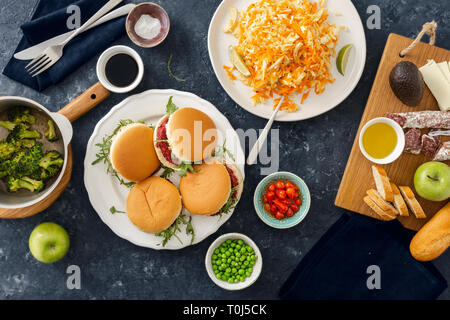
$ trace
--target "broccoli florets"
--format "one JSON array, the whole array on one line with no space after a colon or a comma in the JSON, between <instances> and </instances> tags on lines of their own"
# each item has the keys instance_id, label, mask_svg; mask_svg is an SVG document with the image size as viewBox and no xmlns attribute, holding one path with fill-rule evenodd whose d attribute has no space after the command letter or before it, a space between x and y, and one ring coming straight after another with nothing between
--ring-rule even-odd
<instances>
[{"instance_id":1,"label":"broccoli florets","mask_svg":"<svg viewBox=\"0 0 450 320\"><path fill-rule=\"evenodd\" d=\"M29 139L40 139L41 135L38 131L34 130L33 131L27 130L29 128L25 125L21 124L17 124L12 131L8 136L8 141L14 140Z\"/></svg>"},{"instance_id":2,"label":"broccoli florets","mask_svg":"<svg viewBox=\"0 0 450 320\"><path fill-rule=\"evenodd\" d=\"M60 153L56 151L48 151L41 160L39 164L41 167L47 170L52 170L48 168L54 167L58 169L62 167L64 161L62 158Z\"/></svg>"},{"instance_id":3,"label":"broccoli florets","mask_svg":"<svg viewBox=\"0 0 450 320\"><path fill-rule=\"evenodd\" d=\"M45 131L45 136L48 141L54 141L58 140L58 136L56 133L54 124L52 120L49 120L48 123L48 128L46 132Z\"/></svg>"},{"instance_id":4,"label":"broccoli florets","mask_svg":"<svg viewBox=\"0 0 450 320\"><path fill-rule=\"evenodd\" d=\"M32 179L28 177L24 177L19 179L12 177L9 177L7 184L9 193L10 192L16 192L21 189L27 189L32 192L36 191L40 191L44 188L44 184L43 181L37 180Z\"/></svg>"},{"instance_id":5,"label":"broccoli florets","mask_svg":"<svg viewBox=\"0 0 450 320\"><path fill-rule=\"evenodd\" d=\"M17 149L15 145L7 142L6 141L2 141L1 143L0 141L0 160L4 160L9 159L16 150Z\"/></svg>"},{"instance_id":6,"label":"broccoli florets","mask_svg":"<svg viewBox=\"0 0 450 320\"><path fill-rule=\"evenodd\" d=\"M10 175L19 178L26 176L30 177L34 179L40 179L41 169L39 165L42 158L43 158L42 143L38 142L31 148L27 149L21 149L15 153L13 158L10 161L8 169L10 173Z\"/></svg>"},{"instance_id":7,"label":"broccoli florets","mask_svg":"<svg viewBox=\"0 0 450 320\"><path fill-rule=\"evenodd\" d=\"M14 123L17 124L24 123L33 124L37 123L35 117L31 115L30 110L30 109L23 107L12 108L8 113L8 117L9 121Z\"/></svg>"},{"instance_id":8,"label":"broccoli florets","mask_svg":"<svg viewBox=\"0 0 450 320\"><path fill-rule=\"evenodd\" d=\"M0 126L10 131L11 131L15 128L16 124L12 122L8 121L0 121Z\"/></svg>"}]
</instances>

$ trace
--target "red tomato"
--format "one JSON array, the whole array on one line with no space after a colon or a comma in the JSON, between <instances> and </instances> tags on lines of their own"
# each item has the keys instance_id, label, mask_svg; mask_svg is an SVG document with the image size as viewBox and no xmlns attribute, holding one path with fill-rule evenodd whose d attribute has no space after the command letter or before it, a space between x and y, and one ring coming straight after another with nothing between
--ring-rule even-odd
<instances>
[{"instance_id":1,"label":"red tomato","mask_svg":"<svg viewBox=\"0 0 450 320\"><path fill-rule=\"evenodd\" d=\"M263 203L268 203L268 200L266 195L264 195L263 198Z\"/></svg>"},{"instance_id":2,"label":"red tomato","mask_svg":"<svg viewBox=\"0 0 450 320\"><path fill-rule=\"evenodd\" d=\"M299 193L297 191L296 193L295 191L294 198L298 198L299 197Z\"/></svg>"},{"instance_id":3,"label":"red tomato","mask_svg":"<svg viewBox=\"0 0 450 320\"><path fill-rule=\"evenodd\" d=\"M287 181L285 184L286 189L289 188L294 188L295 186L295 184L290 181Z\"/></svg>"},{"instance_id":4,"label":"red tomato","mask_svg":"<svg viewBox=\"0 0 450 320\"><path fill-rule=\"evenodd\" d=\"M287 218L288 217L292 217L294 215L294 211L290 208L289 208L286 213Z\"/></svg>"},{"instance_id":5,"label":"red tomato","mask_svg":"<svg viewBox=\"0 0 450 320\"><path fill-rule=\"evenodd\" d=\"M300 209L299 208L298 206L294 204L295 205L291 205L290 208L291 209L295 212L296 212Z\"/></svg>"},{"instance_id":6,"label":"red tomato","mask_svg":"<svg viewBox=\"0 0 450 320\"><path fill-rule=\"evenodd\" d=\"M270 207L270 211L272 214L276 214L276 213L278 210L276 206L275 205L271 205Z\"/></svg>"},{"instance_id":7,"label":"red tomato","mask_svg":"<svg viewBox=\"0 0 450 320\"><path fill-rule=\"evenodd\" d=\"M271 207L267 202L264 206L264 208L267 212L271 212Z\"/></svg>"},{"instance_id":8,"label":"red tomato","mask_svg":"<svg viewBox=\"0 0 450 320\"><path fill-rule=\"evenodd\" d=\"M279 180L276 182L276 188L279 189L284 189L285 187L285 185L283 181Z\"/></svg>"},{"instance_id":9,"label":"red tomato","mask_svg":"<svg viewBox=\"0 0 450 320\"><path fill-rule=\"evenodd\" d=\"M285 191L281 189L282 190L277 190L276 192L276 196L280 199L286 199L286 193Z\"/></svg>"},{"instance_id":10,"label":"red tomato","mask_svg":"<svg viewBox=\"0 0 450 320\"><path fill-rule=\"evenodd\" d=\"M290 199L294 199L295 197L295 189L291 187L290 187L286 189L286 194Z\"/></svg>"},{"instance_id":11,"label":"red tomato","mask_svg":"<svg viewBox=\"0 0 450 320\"><path fill-rule=\"evenodd\" d=\"M282 212L286 212L288 210L288 206L280 201L279 199L275 199L274 201L273 199L273 203L278 209L278 210Z\"/></svg>"},{"instance_id":12,"label":"red tomato","mask_svg":"<svg viewBox=\"0 0 450 320\"><path fill-rule=\"evenodd\" d=\"M266 196L269 202L273 200L275 197L275 193L270 191L266 193Z\"/></svg>"},{"instance_id":13,"label":"red tomato","mask_svg":"<svg viewBox=\"0 0 450 320\"><path fill-rule=\"evenodd\" d=\"M276 188L276 184L274 183L273 183L269 185L268 190L274 192L275 192Z\"/></svg>"},{"instance_id":14,"label":"red tomato","mask_svg":"<svg viewBox=\"0 0 450 320\"><path fill-rule=\"evenodd\" d=\"M301 205L302 204L302 200L299 198L297 198L295 202L296 205Z\"/></svg>"},{"instance_id":15,"label":"red tomato","mask_svg":"<svg viewBox=\"0 0 450 320\"><path fill-rule=\"evenodd\" d=\"M277 218L275 219L281 220L285 217L283 213L279 212L277 212L275 216Z\"/></svg>"}]
</instances>

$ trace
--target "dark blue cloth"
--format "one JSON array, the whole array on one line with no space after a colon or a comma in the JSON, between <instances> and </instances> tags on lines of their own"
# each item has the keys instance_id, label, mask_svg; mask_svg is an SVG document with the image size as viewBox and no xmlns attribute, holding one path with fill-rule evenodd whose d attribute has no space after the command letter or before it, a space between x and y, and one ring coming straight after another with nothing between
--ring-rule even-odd
<instances>
[{"instance_id":1,"label":"dark blue cloth","mask_svg":"<svg viewBox=\"0 0 450 320\"><path fill-rule=\"evenodd\" d=\"M46 71L33 78L23 68L30 62L18 60L13 57L11 59L4 69L3 74L19 82L36 90L41 91L59 82L86 62L112 44L116 39L125 34L125 16L111 21L96 27L76 37L65 47L63 57L54 65ZM15 53L53 37L69 31L67 28L67 20L72 14L67 12L67 7L72 4L76 5L80 8L81 16L81 25L85 22L105 4L108 0L81 0L74 2L74 0L42 0L38 2L33 15L31 21L21 26L24 35L16 49Z\"/></svg>"},{"instance_id":2,"label":"dark blue cloth","mask_svg":"<svg viewBox=\"0 0 450 320\"><path fill-rule=\"evenodd\" d=\"M405 229L398 221L384 222L355 214L350 215L344 214L326 233L302 260L281 288L279 297L286 300L301 299L307 300L334 299L436 299L447 287L446 280L431 263L422 263L415 260L409 252L409 244L415 232ZM374 271L367 273L367 268L372 265L379 266L380 270L381 289L368 290L367 281Z\"/></svg>"}]
</instances>

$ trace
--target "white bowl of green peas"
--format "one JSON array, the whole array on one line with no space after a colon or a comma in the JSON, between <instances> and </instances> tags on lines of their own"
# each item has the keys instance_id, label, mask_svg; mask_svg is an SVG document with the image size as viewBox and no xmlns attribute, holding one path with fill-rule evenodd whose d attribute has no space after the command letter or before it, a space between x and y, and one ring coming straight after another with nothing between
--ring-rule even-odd
<instances>
[{"instance_id":1,"label":"white bowl of green peas","mask_svg":"<svg viewBox=\"0 0 450 320\"><path fill-rule=\"evenodd\" d=\"M217 238L210 246L206 254L205 263L206 269L211 280L217 285L227 290L240 290L248 287L254 283L258 278L262 269L262 258L260 250L252 240L244 234L236 233L228 233Z\"/></svg>"}]
</instances>

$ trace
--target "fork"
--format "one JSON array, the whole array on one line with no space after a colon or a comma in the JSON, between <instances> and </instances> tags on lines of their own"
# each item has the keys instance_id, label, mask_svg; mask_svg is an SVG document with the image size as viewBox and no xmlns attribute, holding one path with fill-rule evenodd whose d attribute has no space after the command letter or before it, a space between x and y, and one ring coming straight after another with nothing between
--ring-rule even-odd
<instances>
[{"instance_id":1,"label":"fork","mask_svg":"<svg viewBox=\"0 0 450 320\"><path fill-rule=\"evenodd\" d=\"M60 44L51 46L44 50L41 55L38 56L29 63L25 68L28 73L33 77L34 77L50 68L52 66L63 56L63 50L65 46L69 42L75 37L82 32L92 24L124 0L110 0L96 13L87 21L79 28L68 38Z\"/></svg>"}]
</instances>

